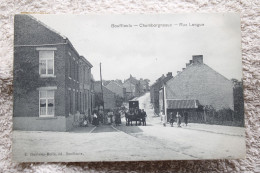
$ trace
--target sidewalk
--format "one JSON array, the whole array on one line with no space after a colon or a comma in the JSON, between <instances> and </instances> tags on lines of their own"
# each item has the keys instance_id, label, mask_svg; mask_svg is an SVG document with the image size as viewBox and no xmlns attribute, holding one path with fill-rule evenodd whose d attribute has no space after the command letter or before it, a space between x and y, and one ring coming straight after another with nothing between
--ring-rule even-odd
<instances>
[{"instance_id":1,"label":"sidewalk","mask_svg":"<svg viewBox=\"0 0 260 173\"><path fill-rule=\"evenodd\" d=\"M182 128L183 129L190 130L194 130L214 133L217 134L222 134L227 135L244 137L245 135L245 128L243 127L226 126L218 125L203 124L195 123L188 123L188 126L187 126L183 123L181 124ZM145 109L145 110L147 114L147 124L154 126L161 126L163 127L161 120L161 117L154 114L154 110L150 102L150 95L151 94L147 93L146 94L142 96L135 99L139 101L140 107L141 109ZM169 123L167 123L166 128L177 128L177 126L176 122L172 125L175 127L171 127Z\"/></svg>"},{"instance_id":2,"label":"sidewalk","mask_svg":"<svg viewBox=\"0 0 260 173\"><path fill-rule=\"evenodd\" d=\"M188 123L187 127L183 122L181 125L182 130L183 129L186 129L209 132L219 134L229 135L234 136L239 136L244 137L245 135L245 128L243 127L226 126L216 125L205 124L193 123ZM152 122L153 125L158 126L158 125L163 126L161 120L160 122L160 117L155 117L153 121ZM173 128L178 128L177 125L176 121L174 124L173 122L173 127L171 127L170 123L167 123L166 127Z\"/></svg>"},{"instance_id":3,"label":"sidewalk","mask_svg":"<svg viewBox=\"0 0 260 173\"><path fill-rule=\"evenodd\" d=\"M181 128L188 129L197 130L202 131L211 132L219 134L223 134L227 135L238 136L244 137L245 135L245 128L241 127L228 126L214 125L205 124L189 123L187 127L185 124L180 125L183 127Z\"/></svg>"}]
</instances>

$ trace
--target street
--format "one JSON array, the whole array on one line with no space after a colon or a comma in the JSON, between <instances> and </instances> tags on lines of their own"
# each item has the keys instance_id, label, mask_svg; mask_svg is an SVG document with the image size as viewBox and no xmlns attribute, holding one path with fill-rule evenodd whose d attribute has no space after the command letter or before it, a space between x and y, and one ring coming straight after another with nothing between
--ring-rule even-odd
<instances>
[{"instance_id":1,"label":"street","mask_svg":"<svg viewBox=\"0 0 260 173\"><path fill-rule=\"evenodd\" d=\"M148 93L138 99L141 107L147 111L147 126L126 126L122 117L122 125L118 126L112 125L101 125L97 127L92 126L86 127L80 127L76 128L70 132L51 132L13 131L13 151L15 154L14 161L30 161L34 162L41 161L47 161L51 162L56 160L63 161L115 161L148 160L183 160L206 159L239 158L244 156L245 149L244 128L214 125L198 124L189 124L178 129L176 122L172 128L169 124L164 128L159 117L155 116L149 101L150 95Z\"/></svg>"}]
</instances>

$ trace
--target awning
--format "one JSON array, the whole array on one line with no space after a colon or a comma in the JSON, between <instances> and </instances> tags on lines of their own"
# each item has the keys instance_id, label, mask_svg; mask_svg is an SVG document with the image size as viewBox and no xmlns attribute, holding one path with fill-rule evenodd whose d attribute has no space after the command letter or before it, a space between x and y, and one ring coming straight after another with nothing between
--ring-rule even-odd
<instances>
[{"instance_id":1,"label":"awning","mask_svg":"<svg viewBox=\"0 0 260 173\"><path fill-rule=\"evenodd\" d=\"M194 109L198 108L199 104L200 105L198 100L179 100L171 99L167 99L167 109Z\"/></svg>"}]
</instances>

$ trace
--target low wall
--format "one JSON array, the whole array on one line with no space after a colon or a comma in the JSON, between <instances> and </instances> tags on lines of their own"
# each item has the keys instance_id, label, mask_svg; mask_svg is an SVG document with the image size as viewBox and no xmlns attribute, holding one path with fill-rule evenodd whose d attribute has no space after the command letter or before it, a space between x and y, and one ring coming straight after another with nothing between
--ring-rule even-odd
<instances>
[{"instance_id":1,"label":"low wall","mask_svg":"<svg viewBox=\"0 0 260 173\"><path fill-rule=\"evenodd\" d=\"M69 131L73 129L74 115L70 115L70 116L66 118L66 131Z\"/></svg>"},{"instance_id":2,"label":"low wall","mask_svg":"<svg viewBox=\"0 0 260 173\"><path fill-rule=\"evenodd\" d=\"M57 117L44 118L34 117L13 117L13 129L15 130L34 131L67 131L67 127L66 129L67 124L66 117L61 116L57 116Z\"/></svg>"}]
</instances>

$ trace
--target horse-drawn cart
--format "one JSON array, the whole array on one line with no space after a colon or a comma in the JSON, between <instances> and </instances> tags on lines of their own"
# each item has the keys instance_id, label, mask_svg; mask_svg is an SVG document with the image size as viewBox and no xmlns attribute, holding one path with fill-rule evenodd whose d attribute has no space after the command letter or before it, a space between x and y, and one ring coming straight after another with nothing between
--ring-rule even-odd
<instances>
[{"instance_id":1,"label":"horse-drawn cart","mask_svg":"<svg viewBox=\"0 0 260 173\"><path fill-rule=\"evenodd\" d=\"M128 113L127 111L125 115L126 119L126 126L129 126L131 124L132 127L132 123L133 121L137 122L135 123L136 127L137 125L141 125L142 121L144 126L144 122L145 118L142 115L142 113L140 109L139 108L139 102L137 101L129 101L129 108Z\"/></svg>"}]
</instances>

